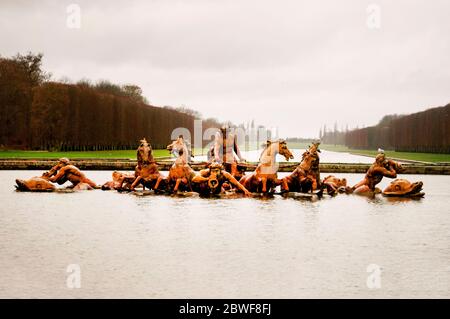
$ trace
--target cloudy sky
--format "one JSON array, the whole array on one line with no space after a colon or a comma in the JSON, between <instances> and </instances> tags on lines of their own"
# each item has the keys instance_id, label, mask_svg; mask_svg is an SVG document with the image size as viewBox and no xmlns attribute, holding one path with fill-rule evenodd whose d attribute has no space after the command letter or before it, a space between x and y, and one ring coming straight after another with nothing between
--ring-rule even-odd
<instances>
[{"instance_id":1,"label":"cloudy sky","mask_svg":"<svg viewBox=\"0 0 450 319\"><path fill-rule=\"evenodd\" d=\"M155 105L186 106L200 111L204 117L213 117L238 123L254 119L257 123L279 128L280 136L295 136L316 137L322 124L332 127L335 122L344 127L375 125L384 114L413 112L447 104L450 100L450 0L427 0L366 1L362 0L324 1L216 1L212 0L184 1L48 1L0 0L0 55L8 56L29 51L45 53L44 67L58 79L65 76L74 81L84 78L94 80L107 79L117 83L135 83L143 88L145 96ZM70 3L76 3L81 10L81 28L73 28L73 13Z\"/></svg>"}]
</instances>

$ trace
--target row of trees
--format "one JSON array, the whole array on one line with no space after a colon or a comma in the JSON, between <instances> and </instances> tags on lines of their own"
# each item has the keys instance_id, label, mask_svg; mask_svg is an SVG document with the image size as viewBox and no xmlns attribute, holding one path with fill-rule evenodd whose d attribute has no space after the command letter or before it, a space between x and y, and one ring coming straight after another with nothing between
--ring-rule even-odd
<instances>
[{"instance_id":1,"label":"row of trees","mask_svg":"<svg viewBox=\"0 0 450 319\"><path fill-rule=\"evenodd\" d=\"M29 142L29 146L34 149L85 150L126 149L134 148L138 140L145 136L149 138L154 148L165 147L170 140L171 133L174 128L183 127L193 130L193 117L186 114L140 103L128 98L99 92L90 88L49 82L33 89L33 99L31 109L30 129L32 133Z\"/></svg>"},{"instance_id":2,"label":"row of trees","mask_svg":"<svg viewBox=\"0 0 450 319\"><path fill-rule=\"evenodd\" d=\"M73 151L71 150L107 150L135 148L139 138L148 137L154 148L163 148L170 142L172 131L176 128L187 128L192 135L194 131L194 121L202 118L199 112L185 107L157 107L149 105L140 88L135 85L119 85L103 80L95 84L86 79L73 83L69 81L50 81L51 75L41 69L42 54L30 54L0 59L0 148ZM224 124L213 118L202 120L203 131L212 128L219 128ZM210 141L203 141L204 146ZM253 121L250 128L254 128ZM244 128L244 123L239 126Z\"/></svg>"},{"instance_id":3,"label":"row of trees","mask_svg":"<svg viewBox=\"0 0 450 319\"><path fill-rule=\"evenodd\" d=\"M41 69L42 55L29 54L7 58L0 57L0 147L11 148L57 150L98 150L135 148L138 140L145 136L150 139L154 147L164 147L168 144L173 129L183 127L193 130L195 116L186 111L152 106L147 104L140 88L134 85L119 86L106 81L101 81L94 85L85 79L75 84L68 84L48 81L51 75Z\"/></svg>"},{"instance_id":4,"label":"row of trees","mask_svg":"<svg viewBox=\"0 0 450 319\"><path fill-rule=\"evenodd\" d=\"M450 104L445 106L429 109L425 111L403 116L393 115L384 117L376 126L353 130L345 133L345 145L351 148L360 149L375 149L379 147L398 151L421 152L446 153L450 153Z\"/></svg>"},{"instance_id":5,"label":"row of trees","mask_svg":"<svg viewBox=\"0 0 450 319\"><path fill-rule=\"evenodd\" d=\"M32 136L29 127L31 116L31 106L33 99L32 89L40 85L49 79L50 75L41 70L41 66L42 54L35 55L29 54L27 55L18 55L10 59L0 58L0 145L26 145Z\"/></svg>"}]
</instances>

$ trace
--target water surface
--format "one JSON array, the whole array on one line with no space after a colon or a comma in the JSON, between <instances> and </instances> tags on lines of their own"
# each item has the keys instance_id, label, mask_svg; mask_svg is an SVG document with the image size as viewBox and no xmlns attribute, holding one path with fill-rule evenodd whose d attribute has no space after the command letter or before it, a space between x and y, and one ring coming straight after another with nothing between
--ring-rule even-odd
<instances>
[{"instance_id":1,"label":"water surface","mask_svg":"<svg viewBox=\"0 0 450 319\"><path fill-rule=\"evenodd\" d=\"M39 172L25 171L0 171L0 269L0 297L107 297L182 298L227 297L244 298L362 297L450 297L450 176L406 176L412 180L423 180L427 195L423 200L395 201L380 197L375 199L346 195L314 201L286 199L277 196L272 199L222 199L176 198L164 196L139 196L99 190L74 193L18 193L13 190L14 179L34 176ZM78 264L81 268L81 289L69 289L66 285L68 264ZM369 289L366 285L368 264L377 264L382 268L380 289ZM88 171L87 175L99 184L109 179L111 172ZM343 174L352 184L362 178L362 174Z\"/></svg>"},{"instance_id":2,"label":"water surface","mask_svg":"<svg viewBox=\"0 0 450 319\"><path fill-rule=\"evenodd\" d=\"M356 155L344 152L338 152L323 150L321 150L320 159L322 163L374 163L374 158L372 157ZM261 150L255 150L249 151L242 152L242 156L248 161L255 162L259 161L259 158L261 154ZM300 161L303 153L306 149L290 149L294 156L294 161ZM207 159L205 154L201 156L195 156L193 160L202 161ZM282 155L277 155L277 161L285 161L285 159Z\"/></svg>"}]
</instances>

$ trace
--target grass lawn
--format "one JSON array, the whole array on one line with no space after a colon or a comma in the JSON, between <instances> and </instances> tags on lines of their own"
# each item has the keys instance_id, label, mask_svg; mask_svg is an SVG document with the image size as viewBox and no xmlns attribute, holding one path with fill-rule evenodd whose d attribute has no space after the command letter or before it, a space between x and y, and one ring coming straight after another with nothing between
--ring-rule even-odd
<instances>
[{"instance_id":1,"label":"grass lawn","mask_svg":"<svg viewBox=\"0 0 450 319\"><path fill-rule=\"evenodd\" d=\"M425 153L407 152L385 151L386 156L388 157L400 159L409 160L428 162L450 162L450 154ZM331 151L342 152L346 152L357 155L367 155L375 157L378 153L377 150L364 150L350 149L343 145L331 145L323 144L320 148Z\"/></svg>"},{"instance_id":2,"label":"grass lawn","mask_svg":"<svg viewBox=\"0 0 450 319\"><path fill-rule=\"evenodd\" d=\"M104 151L85 151L63 152L35 151L8 150L6 151L0 151L0 158L44 158L57 159L62 157L66 157L70 159L95 158L103 158L132 159L136 159L136 150L126 150ZM166 157L171 155L167 150L163 149L152 150L154 157Z\"/></svg>"},{"instance_id":3,"label":"grass lawn","mask_svg":"<svg viewBox=\"0 0 450 319\"><path fill-rule=\"evenodd\" d=\"M25 159L30 158L57 159L62 157L66 157L70 159L96 158L101 159L136 159L136 150L122 150L100 151L82 151L64 152L36 151L9 150L0 150L0 158L16 158ZM153 149L153 155L155 158L168 157L170 156L169 150L164 149ZM201 155L201 149L194 149L194 155ZM207 150L204 150L204 154L206 154Z\"/></svg>"},{"instance_id":4,"label":"grass lawn","mask_svg":"<svg viewBox=\"0 0 450 319\"><path fill-rule=\"evenodd\" d=\"M56 158L66 157L70 159L96 158L136 159L136 150L99 151L71 152L59 152L37 151L6 150L4 151L0 151L0 158ZM450 154L419 153L409 152L404 152L386 151L386 155L389 157L401 159L428 162L450 162ZM354 150L342 145L336 145L322 144L320 148L328 151L345 152L361 155L376 156L378 150ZM153 153L156 158L170 156L169 152L164 149L154 149ZM306 143L288 143L288 147L291 149L306 149L309 145ZM194 154L200 155L201 151L198 149L194 150ZM203 150L203 154L206 154L207 150Z\"/></svg>"}]
</instances>

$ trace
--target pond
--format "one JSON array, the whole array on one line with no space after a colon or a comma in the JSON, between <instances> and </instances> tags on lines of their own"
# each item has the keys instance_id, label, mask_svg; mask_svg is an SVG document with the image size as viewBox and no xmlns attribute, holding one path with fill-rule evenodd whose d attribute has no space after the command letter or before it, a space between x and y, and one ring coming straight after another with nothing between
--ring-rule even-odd
<instances>
[{"instance_id":1,"label":"pond","mask_svg":"<svg viewBox=\"0 0 450 319\"><path fill-rule=\"evenodd\" d=\"M14 178L25 178L37 175L37 171L0 171L1 182L0 189L0 269L0 297L36 297L85 298L90 297L199 298L206 297L229 298L374 297L450 297L450 176L408 175L410 181L423 180L426 197L420 200L391 200L381 197L370 199L353 195L342 195L317 201L299 200L277 196L265 200L252 198L222 199L180 198L165 196L143 196L100 190L71 193L20 193L13 190ZM73 264L80 265L82 287L73 289L67 287L67 266ZM88 171L86 175L100 184L109 179L112 172ZM380 286L367 286L367 280L373 273L372 263L379 271ZM353 184L362 178L362 174L342 174ZM389 182L385 178L381 187Z\"/></svg>"},{"instance_id":2,"label":"pond","mask_svg":"<svg viewBox=\"0 0 450 319\"><path fill-rule=\"evenodd\" d=\"M321 162L324 163L370 163L370 164L374 162L374 158L372 157L356 155L344 152L338 152L323 150L321 150L320 157ZM248 161L255 162L259 161L261 150L256 150L252 151L246 151L242 152L242 156ZM305 150L303 149L290 149L294 156L294 161L300 161L302 155ZM203 161L207 160L206 155L201 155L199 156L195 156L193 160L199 161ZM277 161L285 161L284 157L280 155L277 155Z\"/></svg>"}]
</instances>

